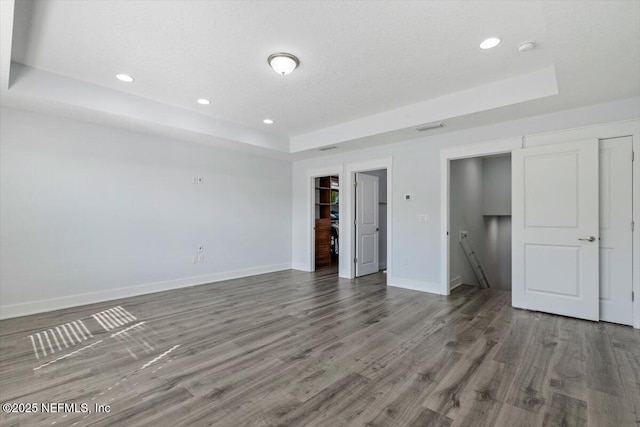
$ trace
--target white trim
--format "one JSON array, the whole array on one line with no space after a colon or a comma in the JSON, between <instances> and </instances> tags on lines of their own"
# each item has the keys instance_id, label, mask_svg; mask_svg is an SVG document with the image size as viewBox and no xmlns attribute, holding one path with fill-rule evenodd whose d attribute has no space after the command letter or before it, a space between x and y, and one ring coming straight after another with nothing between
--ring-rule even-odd
<instances>
[{"instance_id":1,"label":"white trim","mask_svg":"<svg viewBox=\"0 0 640 427\"><path fill-rule=\"evenodd\" d=\"M640 120L634 119L560 131L537 134L525 137L525 146L530 147L590 138L607 139L627 136L631 136L633 147L636 157L633 166L633 220L636 225L633 240L633 257L632 288L635 295L633 306L633 327L640 330L640 157Z\"/></svg>"},{"instance_id":2,"label":"white trim","mask_svg":"<svg viewBox=\"0 0 640 427\"><path fill-rule=\"evenodd\" d=\"M503 140L455 147L447 149L440 150L441 168L441 265L441 279L437 293L445 295L449 295L451 290L449 275L450 262L449 257L449 237L448 233L449 223L449 185L450 173L449 169L451 160L499 154L509 153L516 149L522 148L522 137L520 137Z\"/></svg>"},{"instance_id":3,"label":"white trim","mask_svg":"<svg viewBox=\"0 0 640 427\"><path fill-rule=\"evenodd\" d=\"M258 267L179 279L132 286L103 291L86 293L51 299L42 300L18 304L0 306L0 319L4 319L40 313L73 307L142 295L200 285L268 273L291 269L291 264L275 264Z\"/></svg>"},{"instance_id":4,"label":"white trim","mask_svg":"<svg viewBox=\"0 0 640 427\"><path fill-rule=\"evenodd\" d=\"M459 276L457 276L450 280L449 289L449 291L451 291L459 286L463 285L462 284L462 277L458 275Z\"/></svg>"},{"instance_id":5,"label":"white trim","mask_svg":"<svg viewBox=\"0 0 640 427\"><path fill-rule=\"evenodd\" d=\"M397 278L387 277L387 285L393 287L437 294L441 294L441 287L439 283L429 282L411 279Z\"/></svg>"},{"instance_id":6,"label":"white trim","mask_svg":"<svg viewBox=\"0 0 640 427\"><path fill-rule=\"evenodd\" d=\"M640 121L635 119L591 126L530 135L524 137L524 141L523 148L529 148L544 145L596 138L603 139L637 135L638 129L640 125Z\"/></svg>"},{"instance_id":7,"label":"white trim","mask_svg":"<svg viewBox=\"0 0 640 427\"><path fill-rule=\"evenodd\" d=\"M315 223L315 178L327 176L338 176L339 182L340 204L342 204L343 180L343 168L341 164L327 167L311 169L306 172L307 188L307 217L308 221L307 232L308 241L310 245L307 260L307 271L311 272L315 271L315 235L314 231ZM343 230L343 226L342 221L339 221L339 254L342 250L341 238ZM339 256L339 269L343 261Z\"/></svg>"},{"instance_id":8,"label":"white trim","mask_svg":"<svg viewBox=\"0 0 640 427\"><path fill-rule=\"evenodd\" d=\"M393 219L393 157L378 159L355 163L349 163L345 165L345 176L348 180L346 190L341 192L340 249L340 259L339 263L340 277L347 278L355 278L355 267L353 262L355 251L355 243L353 237L354 229L353 225L355 218L355 200L354 193L355 173L384 169L387 171L387 284L393 282ZM346 217L346 222L341 219Z\"/></svg>"}]
</instances>

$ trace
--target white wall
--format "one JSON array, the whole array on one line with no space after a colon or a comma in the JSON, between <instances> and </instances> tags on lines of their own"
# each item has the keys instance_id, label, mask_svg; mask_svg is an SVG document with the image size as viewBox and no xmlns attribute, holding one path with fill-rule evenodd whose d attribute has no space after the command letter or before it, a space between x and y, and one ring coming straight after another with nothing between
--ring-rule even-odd
<instances>
[{"instance_id":1,"label":"white wall","mask_svg":"<svg viewBox=\"0 0 640 427\"><path fill-rule=\"evenodd\" d=\"M293 164L293 267L304 271L309 269L310 234L308 228L310 224L307 214L308 187L306 176L309 170L326 167L330 167L345 171L346 164L393 157L393 174L392 178L393 204L392 221L393 241L387 243L392 247L393 259L392 276L387 279L389 284L432 292L442 292L440 268L440 210L440 162L439 153L442 148L547 132L631 119L640 118L640 101L637 97L593 106L533 117L428 137L424 136L411 140L379 147L329 155L319 158L298 161ZM403 193L414 193L414 199L409 202L403 200ZM419 215L429 215L429 222L418 222Z\"/></svg>"},{"instance_id":2,"label":"white wall","mask_svg":"<svg viewBox=\"0 0 640 427\"><path fill-rule=\"evenodd\" d=\"M180 141L2 107L0 142L0 234L1 238L0 285L0 315L6 317L176 287L289 268L291 263L291 163ZM204 244L205 262L193 265L192 259L199 244ZM192 184L192 175L203 176L204 184Z\"/></svg>"},{"instance_id":3,"label":"white wall","mask_svg":"<svg viewBox=\"0 0 640 427\"><path fill-rule=\"evenodd\" d=\"M366 174L379 177L379 259L379 267L381 270L387 268L387 171L383 169L384 170L379 170L364 172Z\"/></svg>"},{"instance_id":4,"label":"white wall","mask_svg":"<svg viewBox=\"0 0 640 427\"><path fill-rule=\"evenodd\" d=\"M450 167L450 280L479 287L480 284L475 275L472 267L459 241L460 230L467 231L468 241L476 254L483 268L487 269L487 256L486 252L487 238L482 210L483 206L483 158L471 158L451 161Z\"/></svg>"}]
</instances>

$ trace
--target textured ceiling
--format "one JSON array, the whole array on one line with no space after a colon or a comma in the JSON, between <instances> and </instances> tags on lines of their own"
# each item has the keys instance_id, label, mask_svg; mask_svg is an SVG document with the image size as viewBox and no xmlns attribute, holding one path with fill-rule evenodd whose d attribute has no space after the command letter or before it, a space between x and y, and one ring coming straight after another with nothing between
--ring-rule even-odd
<instances>
[{"instance_id":1,"label":"textured ceiling","mask_svg":"<svg viewBox=\"0 0 640 427\"><path fill-rule=\"evenodd\" d=\"M506 1L353 2L201 1L17 1L11 60L39 69L120 91L273 134L293 137L386 111L554 66L560 94L534 102L536 113L580 106L640 95L640 1L564 1L542 2ZM280 77L267 66L266 57L276 51L294 52L301 60L301 67L289 76ZM480 41L497 34L504 42L493 50L484 51L477 48ZM515 46L526 40L536 40L538 48L530 52L520 54ZM134 84L123 84L113 77L121 71L137 77ZM213 102L204 108L194 101L204 96ZM522 116L527 103L513 109L513 116ZM272 127L261 124L267 116L276 122ZM501 117L510 118L509 109L501 108Z\"/></svg>"},{"instance_id":2,"label":"textured ceiling","mask_svg":"<svg viewBox=\"0 0 640 427\"><path fill-rule=\"evenodd\" d=\"M551 65L549 49L541 49L519 56L514 46L524 40L535 39L543 45L547 43L542 9L539 4L511 2L286 2L136 1L104 1L46 1L33 4L31 13L20 14L26 22L16 22L16 27L28 29L22 43L14 44L13 60L29 66L137 94L154 100L195 110L247 126L261 126L265 117L274 118L277 131L290 136L504 78ZM288 77L279 76L267 66L267 55L279 51L291 52L300 57L301 67ZM491 52L478 49L479 41L496 33L504 39L504 46ZM124 85L113 78L120 71L136 76L135 84ZM211 99L212 105L203 108L193 102L201 96Z\"/></svg>"}]
</instances>

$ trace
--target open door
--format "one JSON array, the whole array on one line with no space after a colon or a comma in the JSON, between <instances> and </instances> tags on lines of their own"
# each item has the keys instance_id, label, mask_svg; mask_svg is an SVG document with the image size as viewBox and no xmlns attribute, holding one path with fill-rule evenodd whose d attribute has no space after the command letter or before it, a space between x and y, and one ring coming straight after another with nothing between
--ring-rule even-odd
<instances>
[{"instance_id":1,"label":"open door","mask_svg":"<svg viewBox=\"0 0 640 427\"><path fill-rule=\"evenodd\" d=\"M598 321L599 315L599 181L598 139L588 140L517 150L512 153L512 256L513 262L512 303L515 307Z\"/></svg>"},{"instance_id":2,"label":"open door","mask_svg":"<svg viewBox=\"0 0 640 427\"><path fill-rule=\"evenodd\" d=\"M378 208L379 200L379 177L356 172L356 222L355 226L356 234L356 277L379 272L379 252L378 248L379 242L379 212Z\"/></svg>"}]
</instances>

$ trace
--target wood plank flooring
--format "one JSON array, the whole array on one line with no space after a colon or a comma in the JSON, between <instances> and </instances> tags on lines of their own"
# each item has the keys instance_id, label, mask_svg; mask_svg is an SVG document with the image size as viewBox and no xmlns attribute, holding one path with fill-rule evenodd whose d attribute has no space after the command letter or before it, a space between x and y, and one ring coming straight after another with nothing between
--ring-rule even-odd
<instances>
[{"instance_id":1,"label":"wood plank flooring","mask_svg":"<svg viewBox=\"0 0 640 427\"><path fill-rule=\"evenodd\" d=\"M59 402L78 405L73 412L44 413L38 404L38 413L0 414L0 426L201 426L579 426L616 427L640 425L640 331L627 327L512 309L508 292L461 286L445 297L385 286L383 273L355 280L338 279L333 268L311 273L286 271L63 310L0 322L0 401L14 403ZM110 412L96 413L94 404L109 405Z\"/></svg>"}]
</instances>

